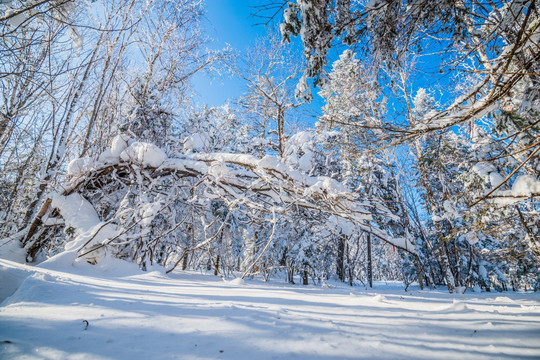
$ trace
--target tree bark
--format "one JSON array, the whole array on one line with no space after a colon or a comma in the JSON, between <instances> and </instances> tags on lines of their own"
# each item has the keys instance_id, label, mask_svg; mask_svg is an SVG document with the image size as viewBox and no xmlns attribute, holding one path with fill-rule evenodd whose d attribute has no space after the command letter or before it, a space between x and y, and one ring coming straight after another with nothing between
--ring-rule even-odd
<instances>
[{"instance_id":1,"label":"tree bark","mask_svg":"<svg viewBox=\"0 0 540 360\"><path fill-rule=\"evenodd\" d=\"M373 283L372 276L372 266L371 247L371 234L368 233L367 236L367 255L368 275L368 279L370 288L372 288Z\"/></svg>"}]
</instances>

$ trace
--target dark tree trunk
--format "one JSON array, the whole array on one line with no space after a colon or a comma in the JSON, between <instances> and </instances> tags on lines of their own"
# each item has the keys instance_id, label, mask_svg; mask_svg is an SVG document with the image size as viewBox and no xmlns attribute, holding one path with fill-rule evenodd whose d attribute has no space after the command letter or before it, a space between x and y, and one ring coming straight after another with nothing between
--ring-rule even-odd
<instances>
[{"instance_id":1,"label":"dark tree trunk","mask_svg":"<svg viewBox=\"0 0 540 360\"><path fill-rule=\"evenodd\" d=\"M337 267L337 274L340 281L344 282L345 280L345 271L344 267L345 261L345 237L341 235L338 241L338 246Z\"/></svg>"},{"instance_id":2,"label":"dark tree trunk","mask_svg":"<svg viewBox=\"0 0 540 360\"><path fill-rule=\"evenodd\" d=\"M372 288L372 267L371 248L371 234L368 233L367 236L367 247L368 273L368 279L370 288Z\"/></svg>"}]
</instances>

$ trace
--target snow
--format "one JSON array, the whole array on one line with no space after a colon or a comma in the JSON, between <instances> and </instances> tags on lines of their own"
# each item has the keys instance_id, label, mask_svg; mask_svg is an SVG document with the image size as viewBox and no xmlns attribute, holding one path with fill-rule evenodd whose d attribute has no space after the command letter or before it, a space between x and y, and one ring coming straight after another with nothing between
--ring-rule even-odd
<instances>
[{"instance_id":1,"label":"snow","mask_svg":"<svg viewBox=\"0 0 540 360\"><path fill-rule=\"evenodd\" d=\"M277 157L269 155L265 155L258 163L259 166L264 168L273 169L279 169L281 163L279 159Z\"/></svg>"},{"instance_id":2,"label":"snow","mask_svg":"<svg viewBox=\"0 0 540 360\"><path fill-rule=\"evenodd\" d=\"M479 242L478 236L477 236L476 232L471 232L466 235L466 239L469 244L473 246Z\"/></svg>"},{"instance_id":3,"label":"snow","mask_svg":"<svg viewBox=\"0 0 540 360\"><path fill-rule=\"evenodd\" d=\"M73 193L67 196L56 195L52 197L51 208L57 208L64 219L67 228L73 228L76 230L74 239L65 245L65 252L59 254L41 264L53 264L60 261L64 264L69 266L77 259L79 250L84 247L83 252L88 252L93 246L105 244L109 240L118 236L121 230L117 225L107 223L100 221L99 216L92 205L78 193ZM101 248L85 255L84 260L93 263L98 263L105 255L106 248Z\"/></svg>"},{"instance_id":4,"label":"snow","mask_svg":"<svg viewBox=\"0 0 540 360\"><path fill-rule=\"evenodd\" d=\"M143 166L158 167L167 159L167 155L158 147L154 145L149 143L139 142L134 142L123 151L121 152L120 157L123 160L127 162L134 162L143 165Z\"/></svg>"},{"instance_id":5,"label":"snow","mask_svg":"<svg viewBox=\"0 0 540 360\"><path fill-rule=\"evenodd\" d=\"M473 166L473 171L477 173L484 181L491 183L491 186L494 187L499 186L504 180L504 179L493 165L489 163L478 163Z\"/></svg>"},{"instance_id":6,"label":"snow","mask_svg":"<svg viewBox=\"0 0 540 360\"><path fill-rule=\"evenodd\" d=\"M78 193L73 193L67 196L64 196L57 194L51 197L52 201L50 207L59 209L60 212L66 223L66 229L71 227L75 229L80 233L87 232L99 223L100 219L92 205Z\"/></svg>"},{"instance_id":7,"label":"snow","mask_svg":"<svg viewBox=\"0 0 540 360\"><path fill-rule=\"evenodd\" d=\"M8 19L8 21L11 27L16 28L20 26L26 19L24 13L19 13L21 14L13 15L19 10L11 9L7 9L4 14L4 17L7 17L12 16L12 17Z\"/></svg>"},{"instance_id":8,"label":"snow","mask_svg":"<svg viewBox=\"0 0 540 360\"><path fill-rule=\"evenodd\" d=\"M495 198L492 200L496 203L502 205L512 204L520 201L520 197L526 197L537 196L540 192L540 180L537 180L534 176L530 175L519 175L515 180L510 190L501 190L494 193ZM500 196L500 198L496 197Z\"/></svg>"},{"instance_id":9,"label":"snow","mask_svg":"<svg viewBox=\"0 0 540 360\"><path fill-rule=\"evenodd\" d=\"M96 164L93 159L86 157L75 159L68 164L67 173L68 176L77 176L83 174L88 171L99 166L100 164Z\"/></svg>"},{"instance_id":10,"label":"snow","mask_svg":"<svg viewBox=\"0 0 540 360\"><path fill-rule=\"evenodd\" d=\"M107 149L101 153L98 158L98 162L102 164L114 164L118 163L119 158L119 154L115 156L112 151L111 149Z\"/></svg>"},{"instance_id":11,"label":"snow","mask_svg":"<svg viewBox=\"0 0 540 360\"><path fill-rule=\"evenodd\" d=\"M22 248L19 240L23 238L27 230L28 229L23 229L23 230L9 237L0 240L0 250L1 258L6 259L17 262L25 262L26 255L26 251ZM2 277L0 275L0 280Z\"/></svg>"},{"instance_id":12,"label":"snow","mask_svg":"<svg viewBox=\"0 0 540 360\"><path fill-rule=\"evenodd\" d=\"M340 233L346 236L350 237L357 230L354 224L355 223L353 223L342 218L337 217L333 215L331 215L328 219L326 224L329 228L334 229L335 229Z\"/></svg>"},{"instance_id":13,"label":"snow","mask_svg":"<svg viewBox=\"0 0 540 360\"><path fill-rule=\"evenodd\" d=\"M125 134L121 134L114 137L111 144L111 155L115 157L120 157L121 153L128 147L130 142L130 137Z\"/></svg>"},{"instance_id":14,"label":"snow","mask_svg":"<svg viewBox=\"0 0 540 360\"><path fill-rule=\"evenodd\" d=\"M301 156L301 157L298 161L298 166L301 171L305 173L309 173L313 168L313 154L310 152L308 152Z\"/></svg>"},{"instance_id":15,"label":"snow","mask_svg":"<svg viewBox=\"0 0 540 360\"><path fill-rule=\"evenodd\" d=\"M289 138L286 144L284 157L284 161L289 167L297 169L303 173L308 174L312 171L316 163L315 158L314 148L317 135L316 131L300 131Z\"/></svg>"},{"instance_id":16,"label":"snow","mask_svg":"<svg viewBox=\"0 0 540 360\"><path fill-rule=\"evenodd\" d=\"M406 293L400 284L375 283L374 290L332 283L328 286L285 285L282 280L274 280L266 283L258 280L222 280L218 277L190 272L178 272L166 275L162 269L150 267L148 272L141 272L134 264L107 257L95 267L80 261L74 267L62 263L50 268L34 267L0 259L1 288L0 323L0 351L3 359L232 359L365 359L540 358L540 295L535 293L513 293L497 294L468 292L462 295L450 294L443 290L421 291L416 288Z\"/></svg>"},{"instance_id":17,"label":"snow","mask_svg":"<svg viewBox=\"0 0 540 360\"><path fill-rule=\"evenodd\" d=\"M316 183L311 186L304 191L304 196L310 196L314 194L322 193L326 193L330 196L341 193L345 193L349 190L345 185L329 177L319 176Z\"/></svg>"},{"instance_id":18,"label":"snow","mask_svg":"<svg viewBox=\"0 0 540 360\"><path fill-rule=\"evenodd\" d=\"M210 140L204 134L196 133L191 135L186 138L183 145L185 153L200 152L204 151L208 148L210 144Z\"/></svg>"},{"instance_id":19,"label":"snow","mask_svg":"<svg viewBox=\"0 0 540 360\"><path fill-rule=\"evenodd\" d=\"M515 196L529 196L532 194L540 194L540 181L535 178L534 176L530 175L523 175L518 177L517 177L515 181L512 186L511 194Z\"/></svg>"}]
</instances>

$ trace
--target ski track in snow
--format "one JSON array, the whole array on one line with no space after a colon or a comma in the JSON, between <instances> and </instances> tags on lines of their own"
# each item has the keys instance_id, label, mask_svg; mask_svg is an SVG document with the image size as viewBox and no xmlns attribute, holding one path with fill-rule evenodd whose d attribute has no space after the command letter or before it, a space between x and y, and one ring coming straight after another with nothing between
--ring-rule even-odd
<instances>
[{"instance_id":1,"label":"ski track in snow","mask_svg":"<svg viewBox=\"0 0 540 360\"><path fill-rule=\"evenodd\" d=\"M0 296L7 297L0 305L0 359L337 359L540 359L540 294L508 293L470 293L455 296L441 291L403 291L402 285L378 283L373 290L336 284L331 287L290 285L277 280L267 283L257 280L223 281L218 277L190 272L181 272L165 275L163 269L153 268L148 272L141 272L136 265L107 258L97 266L77 263L73 266L54 263L47 269L0 259Z\"/></svg>"}]
</instances>

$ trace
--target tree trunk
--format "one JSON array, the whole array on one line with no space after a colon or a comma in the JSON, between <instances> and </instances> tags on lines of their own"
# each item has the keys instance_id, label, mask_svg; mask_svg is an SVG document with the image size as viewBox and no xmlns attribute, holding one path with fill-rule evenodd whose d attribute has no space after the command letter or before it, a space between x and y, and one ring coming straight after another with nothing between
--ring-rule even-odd
<instances>
[{"instance_id":1,"label":"tree trunk","mask_svg":"<svg viewBox=\"0 0 540 360\"><path fill-rule=\"evenodd\" d=\"M424 279L423 281L424 276L421 263L419 257L417 256L415 256L415 264L417 275L417 277L420 289L423 290L424 288Z\"/></svg>"},{"instance_id":2,"label":"tree trunk","mask_svg":"<svg viewBox=\"0 0 540 360\"><path fill-rule=\"evenodd\" d=\"M368 275L368 279L370 288L372 288L372 266L371 247L371 234L368 233L367 236L367 257Z\"/></svg>"},{"instance_id":3,"label":"tree trunk","mask_svg":"<svg viewBox=\"0 0 540 360\"><path fill-rule=\"evenodd\" d=\"M303 280L302 284L304 285L308 285L308 272L305 268L303 271L302 282Z\"/></svg>"},{"instance_id":4,"label":"tree trunk","mask_svg":"<svg viewBox=\"0 0 540 360\"><path fill-rule=\"evenodd\" d=\"M449 263L449 259L446 250L446 246L444 246L440 249L441 251L441 264L444 272L444 276L446 284L448 288L449 293L454 293L455 291L455 287L456 287L454 275L452 273L451 268Z\"/></svg>"},{"instance_id":5,"label":"tree trunk","mask_svg":"<svg viewBox=\"0 0 540 360\"><path fill-rule=\"evenodd\" d=\"M345 280L345 271L344 266L345 260L344 262L345 256L345 236L341 235L339 238L338 243L337 270L337 274L340 281L344 282Z\"/></svg>"},{"instance_id":6,"label":"tree trunk","mask_svg":"<svg viewBox=\"0 0 540 360\"><path fill-rule=\"evenodd\" d=\"M219 254L218 254L216 257L216 259L214 265L214 274L216 277L219 273L220 256Z\"/></svg>"}]
</instances>

